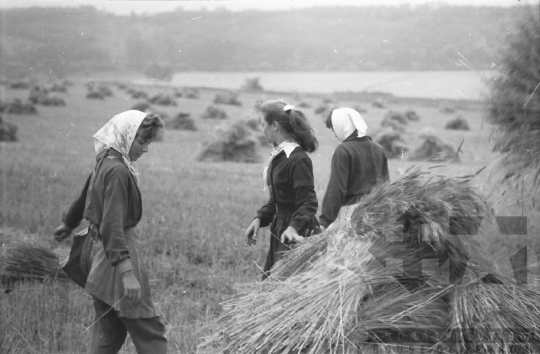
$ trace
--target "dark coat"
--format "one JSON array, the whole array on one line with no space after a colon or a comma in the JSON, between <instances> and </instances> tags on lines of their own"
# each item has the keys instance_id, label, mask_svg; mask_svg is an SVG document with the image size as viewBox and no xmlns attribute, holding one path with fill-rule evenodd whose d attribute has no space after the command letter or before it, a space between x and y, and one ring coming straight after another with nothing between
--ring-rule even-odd
<instances>
[{"instance_id":1,"label":"dark coat","mask_svg":"<svg viewBox=\"0 0 540 354\"><path fill-rule=\"evenodd\" d=\"M360 138L357 137L358 132L356 131L337 147L333 156L331 166L331 173L328 185L323 201L321 214L319 218L320 225L327 227L335 221L342 206L354 204L358 202L362 196L368 194L377 184L389 182L389 175L387 159L380 145L372 141L370 137L365 136Z\"/></svg>"},{"instance_id":2,"label":"dark coat","mask_svg":"<svg viewBox=\"0 0 540 354\"><path fill-rule=\"evenodd\" d=\"M125 229L135 227L142 217L142 201L140 192L134 178L123 161L120 154L110 148L109 156L105 158L95 179L92 198L89 199L89 203L85 207L86 193L91 176L87 179L86 184L79 196L73 201L63 216L63 223L72 228L76 228L84 218L91 223L99 226L99 235L103 243L106 255L112 266L115 266L124 259L129 258L129 254L124 235Z\"/></svg>"},{"instance_id":3,"label":"dark coat","mask_svg":"<svg viewBox=\"0 0 540 354\"><path fill-rule=\"evenodd\" d=\"M285 252L291 249L294 243L288 241L284 243L280 240L283 233L289 226L294 227L299 234L306 237L318 232L319 228L315 215L319 206L314 188L314 179L312 163L310 157L298 146L287 159L286 153L282 152L273 159L268 171L267 181L271 199L256 213L261 222L261 228L271 224L270 230L271 234L270 247L264 269L263 279L269 275L270 270L277 261L282 258Z\"/></svg>"}]
</instances>

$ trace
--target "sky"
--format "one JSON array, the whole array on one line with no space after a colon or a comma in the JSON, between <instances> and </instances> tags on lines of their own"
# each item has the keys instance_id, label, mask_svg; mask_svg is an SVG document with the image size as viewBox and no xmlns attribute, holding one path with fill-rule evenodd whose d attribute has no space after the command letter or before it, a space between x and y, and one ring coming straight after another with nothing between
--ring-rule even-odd
<instances>
[{"instance_id":1,"label":"sky","mask_svg":"<svg viewBox=\"0 0 540 354\"><path fill-rule=\"evenodd\" d=\"M121 1L93 0L0 0L0 8L15 8L35 6L46 7L77 7L83 5L90 5L102 10L125 16L133 12L140 14L149 14L174 10L180 8L187 10L198 10L204 8L211 10L218 8L225 8L232 11L240 11L249 9L270 10L279 10L317 6L369 6L378 5L395 6L407 4L412 6L428 4L436 5L443 4L462 6L490 6L507 7L527 4L531 5L538 4L540 0L275 0L271 1L267 0L213 1L133 1L125 0Z\"/></svg>"}]
</instances>

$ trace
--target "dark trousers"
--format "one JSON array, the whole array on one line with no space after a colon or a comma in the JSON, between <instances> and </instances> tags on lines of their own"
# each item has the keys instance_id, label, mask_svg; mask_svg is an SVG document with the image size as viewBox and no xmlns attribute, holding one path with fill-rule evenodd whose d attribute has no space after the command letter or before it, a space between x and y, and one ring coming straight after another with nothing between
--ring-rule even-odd
<instances>
[{"instance_id":1,"label":"dark trousers","mask_svg":"<svg viewBox=\"0 0 540 354\"><path fill-rule=\"evenodd\" d=\"M117 312L107 304L92 296L94 306L96 313L96 321L93 326L91 343L90 354L117 354L124 343L128 332L136 348L138 354L163 354L167 353L167 341L164 336L165 328L159 319L159 317L134 319L119 317Z\"/></svg>"}]
</instances>

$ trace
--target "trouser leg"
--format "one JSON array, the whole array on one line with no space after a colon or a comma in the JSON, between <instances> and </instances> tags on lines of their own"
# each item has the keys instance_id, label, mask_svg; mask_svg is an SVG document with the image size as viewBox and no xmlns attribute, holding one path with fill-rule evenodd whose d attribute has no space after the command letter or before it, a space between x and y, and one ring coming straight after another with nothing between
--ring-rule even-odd
<instances>
[{"instance_id":1,"label":"trouser leg","mask_svg":"<svg viewBox=\"0 0 540 354\"><path fill-rule=\"evenodd\" d=\"M138 354L167 354L167 340L164 336L165 332L165 328L164 326L158 317L133 319L121 317L121 319L127 330L137 350Z\"/></svg>"},{"instance_id":2,"label":"trouser leg","mask_svg":"<svg viewBox=\"0 0 540 354\"><path fill-rule=\"evenodd\" d=\"M90 350L90 354L117 354L124 343L127 333L127 329L114 310L109 305L94 297L92 297L96 315L95 322L92 328L92 336Z\"/></svg>"}]
</instances>

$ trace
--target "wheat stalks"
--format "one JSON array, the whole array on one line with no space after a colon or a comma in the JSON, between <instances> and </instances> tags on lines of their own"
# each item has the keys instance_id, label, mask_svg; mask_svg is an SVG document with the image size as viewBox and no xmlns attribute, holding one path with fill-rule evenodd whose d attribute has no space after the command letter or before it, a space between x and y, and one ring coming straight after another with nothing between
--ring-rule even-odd
<instances>
[{"instance_id":1,"label":"wheat stalks","mask_svg":"<svg viewBox=\"0 0 540 354\"><path fill-rule=\"evenodd\" d=\"M61 270L58 257L49 249L35 242L26 241L16 243L7 248L0 257L0 271L3 281L7 281L26 278L66 278L66 276Z\"/></svg>"},{"instance_id":2,"label":"wheat stalks","mask_svg":"<svg viewBox=\"0 0 540 354\"><path fill-rule=\"evenodd\" d=\"M512 335L504 335L495 344L508 346L523 339L526 332L535 328L540 318L540 312L535 303L540 297L537 287L518 288L514 280L500 276L482 250L476 232L478 220L471 217L490 215L491 209L484 199L468 184L469 178L453 179L413 169L400 180L377 188L359 202L349 220L342 220L324 233L307 239L276 264L270 279L252 286L246 293L223 304L224 314L218 321L219 331L199 346L201 350L212 348L242 354L257 352L272 353L356 353L372 343L384 344L388 335L404 334L417 337L435 347L452 342L452 348L467 348L469 341L488 341L493 328L513 326ZM442 255L457 266L445 273L442 268L415 274L414 267L422 258ZM473 336L463 329L475 325L479 333ZM398 265L383 261L387 259L402 260L402 270Z\"/></svg>"}]
</instances>

